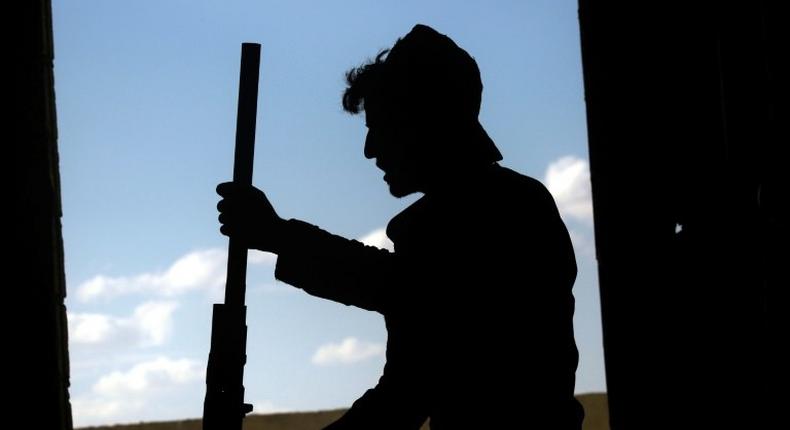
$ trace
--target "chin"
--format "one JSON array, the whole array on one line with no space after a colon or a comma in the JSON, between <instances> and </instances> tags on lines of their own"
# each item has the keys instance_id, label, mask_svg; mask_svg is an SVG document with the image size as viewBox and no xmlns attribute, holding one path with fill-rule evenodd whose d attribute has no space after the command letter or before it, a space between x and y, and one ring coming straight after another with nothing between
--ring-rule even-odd
<instances>
[{"instance_id":1,"label":"chin","mask_svg":"<svg viewBox=\"0 0 790 430\"><path fill-rule=\"evenodd\" d=\"M402 190L394 189L390 186L390 194L396 198L400 198L405 197L417 191L412 190L408 191L406 190Z\"/></svg>"},{"instance_id":2,"label":"chin","mask_svg":"<svg viewBox=\"0 0 790 430\"><path fill-rule=\"evenodd\" d=\"M407 184L403 184L396 181L391 181L393 182L388 182L390 194L397 198L405 197L418 191L415 187L409 186Z\"/></svg>"}]
</instances>

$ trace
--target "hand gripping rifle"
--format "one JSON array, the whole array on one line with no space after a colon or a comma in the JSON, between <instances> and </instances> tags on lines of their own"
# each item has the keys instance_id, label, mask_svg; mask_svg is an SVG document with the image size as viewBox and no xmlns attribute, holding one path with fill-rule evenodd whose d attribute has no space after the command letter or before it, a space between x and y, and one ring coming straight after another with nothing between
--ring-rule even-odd
<instances>
[{"instance_id":1,"label":"hand gripping rifle","mask_svg":"<svg viewBox=\"0 0 790 430\"><path fill-rule=\"evenodd\" d=\"M244 403L243 371L246 360L246 311L245 300L247 257L247 248L236 238L230 236L229 243L227 273L224 304L214 304L210 351L207 370L203 420L203 430L241 430L244 416L252 410L252 405ZM233 179L236 184L252 185L252 177L260 55L260 44L242 43L242 49Z\"/></svg>"}]
</instances>

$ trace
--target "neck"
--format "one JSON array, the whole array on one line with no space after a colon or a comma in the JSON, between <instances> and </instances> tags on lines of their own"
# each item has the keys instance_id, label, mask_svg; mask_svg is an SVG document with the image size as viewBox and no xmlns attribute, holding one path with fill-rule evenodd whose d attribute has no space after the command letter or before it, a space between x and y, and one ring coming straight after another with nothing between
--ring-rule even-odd
<instances>
[{"instance_id":1,"label":"neck","mask_svg":"<svg viewBox=\"0 0 790 430\"><path fill-rule=\"evenodd\" d=\"M427 195L432 194L438 194L456 191L463 191L469 189L471 185L477 182L479 177L491 168L498 165L496 162L486 163L477 162L473 163L457 163L444 164L448 167L440 171L432 173L425 181L421 191Z\"/></svg>"}]
</instances>

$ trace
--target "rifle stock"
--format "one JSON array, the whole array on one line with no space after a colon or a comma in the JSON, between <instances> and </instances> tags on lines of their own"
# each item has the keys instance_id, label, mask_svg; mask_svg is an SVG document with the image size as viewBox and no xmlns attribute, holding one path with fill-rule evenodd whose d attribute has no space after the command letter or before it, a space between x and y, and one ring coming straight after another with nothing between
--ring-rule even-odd
<instances>
[{"instance_id":1,"label":"rifle stock","mask_svg":"<svg viewBox=\"0 0 790 430\"><path fill-rule=\"evenodd\" d=\"M247 249L231 236L229 243L227 273L224 304L214 304L213 311L211 341L206 380L206 394L204 402L203 430L241 430L244 416L252 410L252 405L244 403L243 373L246 360L246 337L247 333L245 297L246 285ZM233 177L234 182L247 185L252 185L252 178L257 107L260 54L260 44L243 43L242 48Z\"/></svg>"}]
</instances>

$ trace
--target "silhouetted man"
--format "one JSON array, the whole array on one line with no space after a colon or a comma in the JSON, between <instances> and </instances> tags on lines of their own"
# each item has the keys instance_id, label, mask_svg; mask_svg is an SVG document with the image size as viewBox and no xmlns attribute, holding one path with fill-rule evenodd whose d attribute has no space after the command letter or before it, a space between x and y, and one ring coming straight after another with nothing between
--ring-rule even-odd
<instances>
[{"instance_id":1,"label":"silhouetted man","mask_svg":"<svg viewBox=\"0 0 790 430\"><path fill-rule=\"evenodd\" d=\"M417 25L388 51L381 52L373 62L349 72L342 106L351 113L365 112L368 130L364 152L383 171L391 193L399 198L419 191L425 195L391 220L386 233L394 243L394 253L327 233L300 220L282 220L261 191L225 183L218 186L221 233L240 237L251 248L278 253L275 277L321 298L382 313L388 332L386 367L376 387L367 391L344 416L326 429L417 429L429 418L433 430L503 428L580 429L584 411L574 397L575 371L578 359L572 324L574 301L571 290L576 276L575 258L569 236L550 194L540 182L496 164L502 156L478 121L482 85L476 61L447 37L423 25Z\"/></svg>"}]
</instances>

